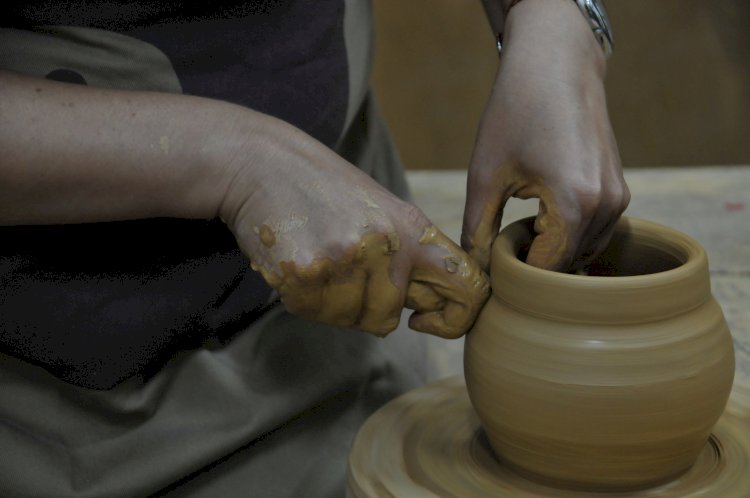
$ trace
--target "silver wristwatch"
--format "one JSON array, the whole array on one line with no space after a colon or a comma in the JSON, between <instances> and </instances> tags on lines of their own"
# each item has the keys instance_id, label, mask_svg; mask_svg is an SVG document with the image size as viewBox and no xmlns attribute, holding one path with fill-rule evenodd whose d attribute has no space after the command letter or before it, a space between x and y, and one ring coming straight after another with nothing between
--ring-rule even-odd
<instances>
[{"instance_id":1,"label":"silver wristwatch","mask_svg":"<svg viewBox=\"0 0 750 498\"><path fill-rule=\"evenodd\" d=\"M611 55L613 48L613 38L612 31L608 15L606 9L602 0L575 0L579 8L588 20L595 36L602 47L607 58Z\"/></svg>"},{"instance_id":2,"label":"silver wristwatch","mask_svg":"<svg viewBox=\"0 0 750 498\"><path fill-rule=\"evenodd\" d=\"M592 29L594 35L602 47L606 58L610 57L614 46L611 26L606 9L602 0L574 0L577 5L588 21ZM502 33L498 33L497 38L497 47L499 53L502 49ZM510 8L521 1L520 0L513 0L510 5Z\"/></svg>"}]
</instances>

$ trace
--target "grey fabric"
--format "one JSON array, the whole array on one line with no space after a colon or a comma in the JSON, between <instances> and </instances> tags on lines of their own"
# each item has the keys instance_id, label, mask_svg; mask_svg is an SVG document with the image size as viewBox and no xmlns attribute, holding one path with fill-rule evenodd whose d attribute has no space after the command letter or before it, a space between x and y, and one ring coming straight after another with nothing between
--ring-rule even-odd
<instances>
[{"instance_id":1,"label":"grey fabric","mask_svg":"<svg viewBox=\"0 0 750 498\"><path fill-rule=\"evenodd\" d=\"M355 115L351 126L342 138L336 150L338 154L351 162L399 197L405 200L410 200L411 196L404 172L391 136L380 114L379 109L373 95L369 94L366 99Z\"/></svg>"},{"instance_id":2,"label":"grey fabric","mask_svg":"<svg viewBox=\"0 0 750 498\"><path fill-rule=\"evenodd\" d=\"M145 91L181 92L181 85L167 56L153 45L128 36L99 29L80 27L50 26L34 31L0 28L0 68L43 78L52 71L62 68L81 74L87 83L93 86Z\"/></svg>"},{"instance_id":3,"label":"grey fabric","mask_svg":"<svg viewBox=\"0 0 750 498\"><path fill-rule=\"evenodd\" d=\"M405 389L422 384L425 359L419 335L406 332L379 339L357 331L339 329L298 319L277 306L226 346L188 352L175 359L148 382L133 378L109 391L86 390L62 382L41 369L8 356L0 356L0 447L4 448L0 466L0 497L124 497L152 495L187 496L329 497L343 496L346 460L355 431L375 408Z\"/></svg>"},{"instance_id":4,"label":"grey fabric","mask_svg":"<svg viewBox=\"0 0 750 498\"><path fill-rule=\"evenodd\" d=\"M349 84L347 113L345 119L344 130L348 130L355 116L366 96L369 86L370 72L373 55L373 28L369 14L371 9L371 0L344 0L344 35L348 69Z\"/></svg>"}]
</instances>

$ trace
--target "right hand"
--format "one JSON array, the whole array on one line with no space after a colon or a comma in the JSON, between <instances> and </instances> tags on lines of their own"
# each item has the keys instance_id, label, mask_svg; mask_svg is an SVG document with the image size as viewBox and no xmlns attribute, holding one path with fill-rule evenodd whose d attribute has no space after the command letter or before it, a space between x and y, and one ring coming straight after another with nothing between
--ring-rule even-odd
<instances>
[{"instance_id":1,"label":"right hand","mask_svg":"<svg viewBox=\"0 0 750 498\"><path fill-rule=\"evenodd\" d=\"M261 148L256 141L251 154L237 157L232 167L237 172L219 211L254 266L278 293L289 311L303 317L339 326L352 327L383 336L397 327L403 307L415 310L409 321L410 328L448 338L457 338L469 329L488 296L489 288L487 277L469 256L436 228L418 208L397 198L371 178L301 131L272 118L266 118Z\"/></svg>"},{"instance_id":2,"label":"right hand","mask_svg":"<svg viewBox=\"0 0 750 498\"><path fill-rule=\"evenodd\" d=\"M463 225L462 246L485 268L489 268L492 244L501 225L504 206L511 197L539 199L539 212L534 222L535 235L525 262L540 268L563 272L583 269L607 247L620 217L630 201L630 193L624 178L616 141L607 111L604 82L606 63L604 54L580 12L573 2L530 1L513 7L506 23L506 40L494 87L480 125L468 175L466 206Z\"/></svg>"}]
</instances>

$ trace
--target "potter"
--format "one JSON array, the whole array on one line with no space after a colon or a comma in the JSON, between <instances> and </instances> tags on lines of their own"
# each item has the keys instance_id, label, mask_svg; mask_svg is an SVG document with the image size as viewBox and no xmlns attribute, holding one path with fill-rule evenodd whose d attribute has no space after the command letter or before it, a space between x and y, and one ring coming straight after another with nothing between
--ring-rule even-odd
<instances>
[{"instance_id":1,"label":"potter","mask_svg":"<svg viewBox=\"0 0 750 498\"><path fill-rule=\"evenodd\" d=\"M492 295L466 339L464 363L468 393L498 460L525 477L557 487L593 490L626 490L654 486L677 478L693 465L726 405L734 374L733 344L721 310L711 294L706 253L694 240L674 230L645 220L624 218L618 224L608 250L591 266L600 276L571 275L537 269L518 259L533 237L533 219L521 220L505 228L493 245L491 267Z\"/></svg>"}]
</instances>

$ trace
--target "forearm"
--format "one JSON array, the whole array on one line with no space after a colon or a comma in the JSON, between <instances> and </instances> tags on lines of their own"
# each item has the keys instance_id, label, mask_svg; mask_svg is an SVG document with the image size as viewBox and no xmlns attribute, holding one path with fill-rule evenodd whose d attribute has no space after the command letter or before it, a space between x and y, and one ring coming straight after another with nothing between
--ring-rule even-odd
<instances>
[{"instance_id":1,"label":"forearm","mask_svg":"<svg viewBox=\"0 0 750 498\"><path fill-rule=\"evenodd\" d=\"M254 122L262 120L262 115L237 106L207 99L170 94L120 91L53 82L0 71L0 225L69 223L157 217L208 218L215 217L233 176L232 151L248 150L247 141L262 140L262 127Z\"/></svg>"},{"instance_id":2,"label":"forearm","mask_svg":"<svg viewBox=\"0 0 750 498\"><path fill-rule=\"evenodd\" d=\"M623 177L616 143L607 112L604 83L606 57L586 18L573 0L523 0L511 8L504 27L502 54L493 89L480 124L469 170L462 239L462 245L484 268L489 266L492 243L500 227L504 207L511 197L539 199L540 209L535 222L536 235L530 247L526 262L538 267L558 271L568 271L584 267L592 256L600 253L609 242L616 221L628 204L630 195Z\"/></svg>"}]
</instances>

